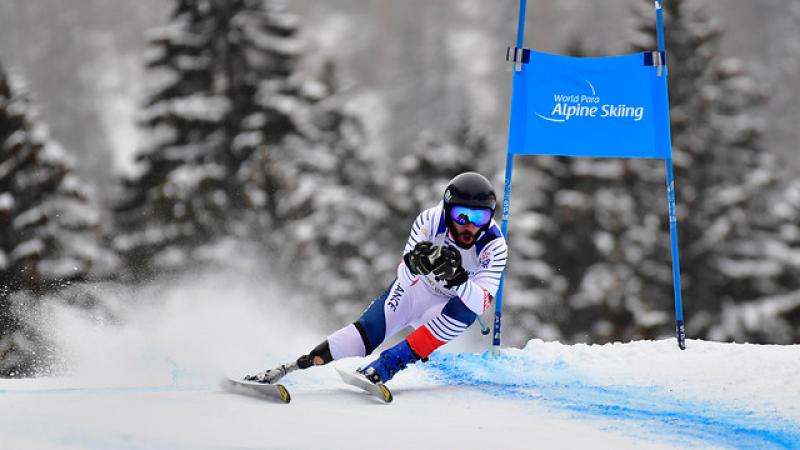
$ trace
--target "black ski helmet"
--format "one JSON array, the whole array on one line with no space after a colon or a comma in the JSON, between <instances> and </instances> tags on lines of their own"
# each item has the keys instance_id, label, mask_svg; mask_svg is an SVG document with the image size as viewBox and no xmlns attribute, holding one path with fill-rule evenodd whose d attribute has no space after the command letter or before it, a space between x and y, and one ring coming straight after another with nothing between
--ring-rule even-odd
<instances>
[{"instance_id":1,"label":"black ski helmet","mask_svg":"<svg viewBox=\"0 0 800 450\"><path fill-rule=\"evenodd\" d=\"M445 190L443 198L446 224L451 233L455 235L456 233L450 213L451 206L463 206L488 209L494 214L496 207L496 195L493 187L490 181L482 175L476 172L465 172L458 175L451 180ZM491 221L480 228L484 232L490 225Z\"/></svg>"}]
</instances>

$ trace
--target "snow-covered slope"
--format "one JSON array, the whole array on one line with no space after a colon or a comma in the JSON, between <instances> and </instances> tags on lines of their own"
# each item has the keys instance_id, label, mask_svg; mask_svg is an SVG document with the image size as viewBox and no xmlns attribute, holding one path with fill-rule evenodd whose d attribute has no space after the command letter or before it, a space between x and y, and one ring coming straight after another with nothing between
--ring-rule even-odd
<instances>
[{"instance_id":1,"label":"snow-covered slope","mask_svg":"<svg viewBox=\"0 0 800 450\"><path fill-rule=\"evenodd\" d=\"M391 383L396 401L387 406L341 383L331 366L295 373L285 380L294 397L289 406L223 392L217 385L223 375L239 375L287 360L312 346L326 334L308 319L308 310L292 312L291 298L270 287L206 278L138 294L136 303L121 293L105 295L118 320L108 322L56 307L46 322L65 357L65 373L57 377L0 381L0 447L4 449L370 449L464 448L468 449L597 448L800 448L800 346L760 346L688 341L688 350L679 351L673 339L597 346L531 342L523 349L504 349L497 357L484 350L489 343L481 339L477 347L461 344L399 374ZM353 359L334 363L339 367L354 368L366 360ZM141 298L159 298L150 304Z\"/></svg>"},{"instance_id":2,"label":"snow-covered slope","mask_svg":"<svg viewBox=\"0 0 800 450\"><path fill-rule=\"evenodd\" d=\"M456 353L443 354L398 376L392 385L396 398L392 405L383 405L353 389L342 385L331 367L305 372L286 382L294 397L290 405L270 403L261 399L223 393L211 379L203 380L176 368L172 381L156 384L92 385L77 379L8 380L0 382L0 434L5 449L199 449L256 448L296 449L541 448L800 448L799 349L717 344L690 340L688 351L680 352L670 340L601 346L570 346L532 341L524 350L504 350L500 355ZM355 367L360 361L340 361L339 366Z\"/></svg>"}]
</instances>

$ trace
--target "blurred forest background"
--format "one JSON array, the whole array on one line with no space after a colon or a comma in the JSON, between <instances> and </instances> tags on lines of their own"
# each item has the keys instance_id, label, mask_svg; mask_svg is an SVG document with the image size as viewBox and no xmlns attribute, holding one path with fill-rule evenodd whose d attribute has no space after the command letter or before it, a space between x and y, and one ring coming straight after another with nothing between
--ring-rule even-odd
<instances>
[{"instance_id":1,"label":"blurred forest background","mask_svg":"<svg viewBox=\"0 0 800 450\"><path fill-rule=\"evenodd\" d=\"M50 343L36 333L37 311L43 301L61 301L100 315L97 284L112 283L132 290L161 277L198 270L241 256L243 249L261 256L265 272L278 274L311 301L325 305L333 327L351 319L391 280L414 215L437 202L449 178L465 170L481 170L502 190L511 75L504 60L505 48L515 40L518 1L440 0L138 0L6 0L0 4L0 376L35 374L48 365ZM800 3L793 0L747 1L666 0L665 7L673 142L687 332L689 338L783 344L800 343L800 157ZM594 343L669 336L675 326L662 161L531 157L519 160L515 174L506 293L505 345L520 345L532 338ZM525 46L548 52L590 56L650 50L656 46L652 0L529 1Z\"/></svg>"}]
</instances>

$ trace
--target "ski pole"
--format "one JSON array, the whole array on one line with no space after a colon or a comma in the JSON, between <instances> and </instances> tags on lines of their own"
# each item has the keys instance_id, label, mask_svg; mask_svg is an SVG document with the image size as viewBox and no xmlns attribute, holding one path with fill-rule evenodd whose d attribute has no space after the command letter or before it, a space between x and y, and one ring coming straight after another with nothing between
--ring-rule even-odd
<instances>
[{"instance_id":1,"label":"ski pole","mask_svg":"<svg viewBox=\"0 0 800 450\"><path fill-rule=\"evenodd\" d=\"M490 329L483 323L480 316L477 316L477 320L481 329L481 330L482 335L487 335L490 333Z\"/></svg>"}]
</instances>

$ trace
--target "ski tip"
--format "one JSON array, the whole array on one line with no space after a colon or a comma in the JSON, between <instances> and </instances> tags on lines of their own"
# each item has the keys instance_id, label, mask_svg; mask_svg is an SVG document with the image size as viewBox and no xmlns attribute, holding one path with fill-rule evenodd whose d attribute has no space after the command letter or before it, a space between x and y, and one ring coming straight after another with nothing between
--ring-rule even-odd
<instances>
[{"instance_id":1,"label":"ski tip","mask_svg":"<svg viewBox=\"0 0 800 450\"><path fill-rule=\"evenodd\" d=\"M380 390L383 396L386 403L391 403L393 400L393 396L391 392L386 386L382 384L378 384Z\"/></svg>"},{"instance_id":2,"label":"ski tip","mask_svg":"<svg viewBox=\"0 0 800 450\"><path fill-rule=\"evenodd\" d=\"M276 386L280 399L283 403L290 403L291 399L291 397L288 390L281 384L276 385Z\"/></svg>"}]
</instances>

